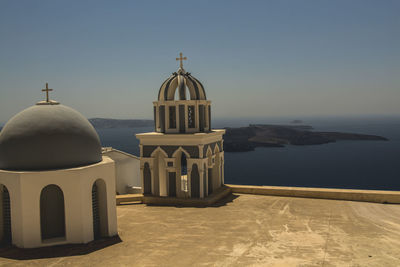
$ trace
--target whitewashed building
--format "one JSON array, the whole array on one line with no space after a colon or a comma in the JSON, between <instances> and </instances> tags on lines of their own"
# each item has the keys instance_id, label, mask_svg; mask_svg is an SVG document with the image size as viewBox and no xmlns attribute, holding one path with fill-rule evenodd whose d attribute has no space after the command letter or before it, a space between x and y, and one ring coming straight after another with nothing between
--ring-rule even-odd
<instances>
[{"instance_id":1,"label":"whitewashed building","mask_svg":"<svg viewBox=\"0 0 400 267\"><path fill-rule=\"evenodd\" d=\"M107 156L102 156L99 138L91 124L78 112L55 101L49 100L47 92L52 91L46 86L47 99L19 113L9 120L0 133L0 239L2 243L11 243L18 247L29 248L63 244L80 243L87 243L97 238L117 235L117 226L115 192L115 162Z\"/></svg>"},{"instance_id":2,"label":"whitewashed building","mask_svg":"<svg viewBox=\"0 0 400 267\"><path fill-rule=\"evenodd\" d=\"M108 157L112 159L115 163L116 179L116 193L120 195L125 194L136 194L141 193L141 188L142 186L140 174L140 158L136 156L123 151L121 151L111 147L104 147L102 150L103 155Z\"/></svg>"}]
</instances>

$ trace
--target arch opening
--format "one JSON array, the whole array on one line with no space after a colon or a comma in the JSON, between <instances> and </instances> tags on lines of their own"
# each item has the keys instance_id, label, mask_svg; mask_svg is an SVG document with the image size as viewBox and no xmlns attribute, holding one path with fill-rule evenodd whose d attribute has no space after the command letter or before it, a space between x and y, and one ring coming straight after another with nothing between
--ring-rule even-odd
<instances>
[{"instance_id":1,"label":"arch opening","mask_svg":"<svg viewBox=\"0 0 400 267\"><path fill-rule=\"evenodd\" d=\"M197 164L193 164L191 172L191 179L190 183L191 191L191 197L194 198L199 198L200 196L200 177L198 168Z\"/></svg>"},{"instance_id":2,"label":"arch opening","mask_svg":"<svg viewBox=\"0 0 400 267\"><path fill-rule=\"evenodd\" d=\"M144 165L143 174L143 180L144 178L143 185L144 194L151 194L152 192L151 184L152 186L151 177L151 173L149 165L150 164L146 162Z\"/></svg>"},{"instance_id":3,"label":"arch opening","mask_svg":"<svg viewBox=\"0 0 400 267\"><path fill-rule=\"evenodd\" d=\"M57 238L65 238L65 211L64 196L62 191L60 187L56 185L52 184L48 185L42 189L40 197L40 214L41 234L42 240Z\"/></svg>"},{"instance_id":4,"label":"arch opening","mask_svg":"<svg viewBox=\"0 0 400 267\"><path fill-rule=\"evenodd\" d=\"M93 224L93 235L94 239L98 239L102 237L106 237L108 233L108 227L107 204L107 198L106 185L103 179L98 179L93 183L92 190L92 202Z\"/></svg>"},{"instance_id":5,"label":"arch opening","mask_svg":"<svg viewBox=\"0 0 400 267\"><path fill-rule=\"evenodd\" d=\"M1 184L0 185L0 238L0 245L3 246L10 245L12 240L11 233L11 212L10 197L9 192L6 186Z\"/></svg>"},{"instance_id":6,"label":"arch opening","mask_svg":"<svg viewBox=\"0 0 400 267\"><path fill-rule=\"evenodd\" d=\"M187 158L185 154L186 153L181 152L180 168L181 186L181 190L185 192L188 192L187 172Z\"/></svg>"},{"instance_id":7,"label":"arch opening","mask_svg":"<svg viewBox=\"0 0 400 267\"><path fill-rule=\"evenodd\" d=\"M165 96L166 100L187 100L189 95L189 100L199 100L196 90L194 86L191 81L188 81L188 76L184 75L179 75L170 82L168 87L165 88L166 92Z\"/></svg>"},{"instance_id":8,"label":"arch opening","mask_svg":"<svg viewBox=\"0 0 400 267\"><path fill-rule=\"evenodd\" d=\"M193 95L188 88L184 85L181 88L177 87L174 89L174 93L172 97L173 98L168 100L175 100L173 101L182 100L187 100L187 96L189 96L191 100L192 99L196 99L192 97L194 96Z\"/></svg>"},{"instance_id":9,"label":"arch opening","mask_svg":"<svg viewBox=\"0 0 400 267\"><path fill-rule=\"evenodd\" d=\"M169 106L169 113L168 111L169 117L169 128L172 129L176 129L177 124L176 123L176 106Z\"/></svg>"}]
</instances>

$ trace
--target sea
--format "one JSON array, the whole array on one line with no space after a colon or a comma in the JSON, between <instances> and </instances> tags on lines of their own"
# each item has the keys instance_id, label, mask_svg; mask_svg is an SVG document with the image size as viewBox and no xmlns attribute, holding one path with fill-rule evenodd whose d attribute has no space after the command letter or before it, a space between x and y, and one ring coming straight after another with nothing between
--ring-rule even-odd
<instances>
[{"instance_id":1,"label":"sea","mask_svg":"<svg viewBox=\"0 0 400 267\"><path fill-rule=\"evenodd\" d=\"M386 137L390 141L339 141L322 145L300 146L289 145L282 148L278 147L262 147L250 152L225 152L225 183L231 184L311 187L363 189L390 190L400 190L400 117L378 117L374 118L307 118L300 125L311 125L315 131L335 131L352 133L371 134ZM97 129L103 146L109 146L139 156L139 142L135 137L136 133L154 131L153 127L142 127L138 128L127 128ZM283 118L247 118L245 119L216 119L213 123L213 128L236 127L248 126L250 124L269 124L292 125L290 120Z\"/></svg>"}]
</instances>

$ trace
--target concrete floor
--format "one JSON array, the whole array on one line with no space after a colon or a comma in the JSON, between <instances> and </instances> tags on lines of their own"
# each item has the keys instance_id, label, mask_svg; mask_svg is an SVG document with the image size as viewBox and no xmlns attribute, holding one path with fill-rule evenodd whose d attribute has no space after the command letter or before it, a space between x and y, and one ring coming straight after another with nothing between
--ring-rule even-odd
<instances>
[{"instance_id":1,"label":"concrete floor","mask_svg":"<svg viewBox=\"0 0 400 267\"><path fill-rule=\"evenodd\" d=\"M120 242L116 239L110 241L113 245L104 244L90 245L90 250L85 247L65 247L24 252L12 250L0 251L0 265L41 266L45 265L94 266L400 266L400 205L381 204L343 201L250 195L233 195L214 207L202 208L161 207L140 205L122 206L117 207Z\"/></svg>"}]
</instances>

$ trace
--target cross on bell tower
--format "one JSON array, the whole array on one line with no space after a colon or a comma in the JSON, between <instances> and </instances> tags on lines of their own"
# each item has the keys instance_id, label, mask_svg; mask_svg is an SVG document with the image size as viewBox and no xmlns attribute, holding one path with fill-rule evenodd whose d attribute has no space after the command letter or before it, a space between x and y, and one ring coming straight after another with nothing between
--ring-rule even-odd
<instances>
[{"instance_id":1,"label":"cross on bell tower","mask_svg":"<svg viewBox=\"0 0 400 267\"><path fill-rule=\"evenodd\" d=\"M53 89L49 89L48 87L48 83L46 83L46 88L41 90L44 92L46 92L46 102L50 102L49 97L49 92L52 91L53 91Z\"/></svg>"},{"instance_id":2,"label":"cross on bell tower","mask_svg":"<svg viewBox=\"0 0 400 267\"><path fill-rule=\"evenodd\" d=\"M187 57L183 57L182 54L182 52L180 52L180 57L175 59L178 61L179 59L180 63L180 68L183 69L183 60L187 60Z\"/></svg>"}]
</instances>

